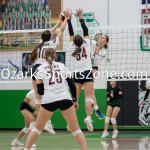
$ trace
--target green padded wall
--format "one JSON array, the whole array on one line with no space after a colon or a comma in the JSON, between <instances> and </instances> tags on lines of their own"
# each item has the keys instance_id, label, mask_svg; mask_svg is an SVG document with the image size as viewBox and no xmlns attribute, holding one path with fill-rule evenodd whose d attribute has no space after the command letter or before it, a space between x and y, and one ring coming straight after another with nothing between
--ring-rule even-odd
<instances>
[{"instance_id":1,"label":"green padded wall","mask_svg":"<svg viewBox=\"0 0 150 150\"><path fill-rule=\"evenodd\" d=\"M1 90L0 93L1 97L0 114L1 121L0 122L0 129L14 129L23 128L24 126L24 121L22 116L19 110L20 104L24 99L28 90ZM80 126L82 129L86 129L86 127L84 123L84 118L86 117L84 103L85 102L84 97L84 93L82 90L79 102L79 109L77 110L77 114ZM52 124L54 124L54 128L57 129L65 129L66 127L66 122L63 118L60 111L58 109L54 114L52 118ZM98 104L103 112L107 111L106 110L106 90L102 89L97 89L96 91L96 95L98 103ZM104 121L102 121L98 120L95 116L95 111L92 116L94 128L97 129L103 129L104 123Z\"/></svg>"}]
</instances>

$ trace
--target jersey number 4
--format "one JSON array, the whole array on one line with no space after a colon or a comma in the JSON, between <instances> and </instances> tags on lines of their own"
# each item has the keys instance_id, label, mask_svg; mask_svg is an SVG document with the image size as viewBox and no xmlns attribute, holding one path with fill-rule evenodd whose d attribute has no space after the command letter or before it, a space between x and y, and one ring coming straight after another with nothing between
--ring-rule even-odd
<instances>
[{"instance_id":1,"label":"jersey number 4","mask_svg":"<svg viewBox=\"0 0 150 150\"><path fill-rule=\"evenodd\" d=\"M77 56L75 56L77 61L81 60L81 57L85 57L86 60L87 58L87 56L85 48L82 48L82 52L78 54L75 55Z\"/></svg>"}]
</instances>

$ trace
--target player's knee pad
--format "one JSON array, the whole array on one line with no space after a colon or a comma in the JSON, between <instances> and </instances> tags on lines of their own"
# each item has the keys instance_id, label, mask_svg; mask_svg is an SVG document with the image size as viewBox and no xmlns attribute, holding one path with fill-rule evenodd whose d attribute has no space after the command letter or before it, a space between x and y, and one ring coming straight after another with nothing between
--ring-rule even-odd
<instances>
[{"instance_id":1,"label":"player's knee pad","mask_svg":"<svg viewBox=\"0 0 150 150\"><path fill-rule=\"evenodd\" d=\"M31 130L37 133L39 136L41 133L41 131L34 126L35 127Z\"/></svg>"},{"instance_id":2,"label":"player's knee pad","mask_svg":"<svg viewBox=\"0 0 150 150\"><path fill-rule=\"evenodd\" d=\"M29 130L32 130L34 128L35 124L35 122L31 122L29 128Z\"/></svg>"},{"instance_id":3,"label":"player's knee pad","mask_svg":"<svg viewBox=\"0 0 150 150\"><path fill-rule=\"evenodd\" d=\"M21 130L26 134L30 133L29 132L29 128L26 128L26 127Z\"/></svg>"},{"instance_id":4,"label":"player's knee pad","mask_svg":"<svg viewBox=\"0 0 150 150\"><path fill-rule=\"evenodd\" d=\"M92 102L90 103L94 104L94 102L92 98L85 98L85 102Z\"/></svg>"},{"instance_id":5,"label":"player's knee pad","mask_svg":"<svg viewBox=\"0 0 150 150\"><path fill-rule=\"evenodd\" d=\"M110 121L110 117L107 117L106 115L105 119L105 123L109 123Z\"/></svg>"},{"instance_id":6,"label":"player's knee pad","mask_svg":"<svg viewBox=\"0 0 150 150\"><path fill-rule=\"evenodd\" d=\"M73 132L72 133L74 137L78 134L83 132L81 130L80 128L78 129Z\"/></svg>"},{"instance_id":7,"label":"player's knee pad","mask_svg":"<svg viewBox=\"0 0 150 150\"><path fill-rule=\"evenodd\" d=\"M112 124L116 124L116 118L111 118L111 122Z\"/></svg>"}]
</instances>

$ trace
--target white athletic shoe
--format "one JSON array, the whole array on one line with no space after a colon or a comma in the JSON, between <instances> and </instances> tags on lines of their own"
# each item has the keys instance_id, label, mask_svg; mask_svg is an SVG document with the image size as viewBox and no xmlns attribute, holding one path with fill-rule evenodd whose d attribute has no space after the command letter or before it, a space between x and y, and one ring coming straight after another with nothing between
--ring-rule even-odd
<instances>
[{"instance_id":1,"label":"white athletic shoe","mask_svg":"<svg viewBox=\"0 0 150 150\"><path fill-rule=\"evenodd\" d=\"M87 126L87 129L91 132L93 132L93 129L92 120L88 118L85 118L84 121Z\"/></svg>"},{"instance_id":2,"label":"white athletic shoe","mask_svg":"<svg viewBox=\"0 0 150 150\"><path fill-rule=\"evenodd\" d=\"M17 147L23 147L25 145L18 140L16 139L12 141L11 145L15 147L19 146Z\"/></svg>"},{"instance_id":3,"label":"white athletic shoe","mask_svg":"<svg viewBox=\"0 0 150 150\"><path fill-rule=\"evenodd\" d=\"M112 138L115 139L116 138L118 134L118 130L114 130L113 133Z\"/></svg>"},{"instance_id":4,"label":"white athletic shoe","mask_svg":"<svg viewBox=\"0 0 150 150\"><path fill-rule=\"evenodd\" d=\"M56 134L53 128L52 124L48 123L47 123L44 128L44 130L50 133L51 134Z\"/></svg>"},{"instance_id":5,"label":"white athletic shoe","mask_svg":"<svg viewBox=\"0 0 150 150\"><path fill-rule=\"evenodd\" d=\"M104 131L101 137L102 138L104 138L108 136L110 134L106 131Z\"/></svg>"}]
</instances>

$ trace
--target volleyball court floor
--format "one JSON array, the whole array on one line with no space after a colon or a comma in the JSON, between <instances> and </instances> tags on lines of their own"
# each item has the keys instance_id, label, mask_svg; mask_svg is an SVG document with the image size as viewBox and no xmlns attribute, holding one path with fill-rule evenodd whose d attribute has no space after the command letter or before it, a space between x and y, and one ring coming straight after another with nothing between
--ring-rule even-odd
<instances>
[{"instance_id":1,"label":"volleyball court floor","mask_svg":"<svg viewBox=\"0 0 150 150\"><path fill-rule=\"evenodd\" d=\"M117 137L114 141L111 137L111 133L107 138L102 139L100 136L102 132L101 131L97 131L92 133L87 132L83 132L85 133L86 141L87 139L88 150L150 150L150 132L119 132L118 139ZM36 142L37 147L36 149L32 148L32 150L79 150L79 148L77 145L75 140L71 134L66 131L57 131L56 129L56 135L51 135L46 132L43 132L40 136ZM0 131L0 150L23 150L23 148L19 147L11 147L11 143L12 139L14 139L18 132L19 131ZM25 143L27 136L20 141L23 143Z\"/></svg>"}]
</instances>

